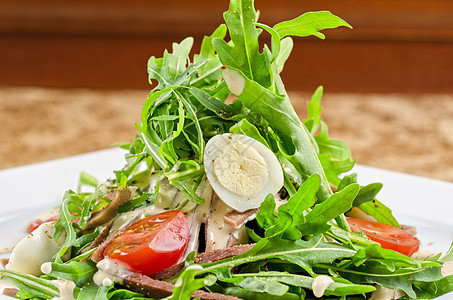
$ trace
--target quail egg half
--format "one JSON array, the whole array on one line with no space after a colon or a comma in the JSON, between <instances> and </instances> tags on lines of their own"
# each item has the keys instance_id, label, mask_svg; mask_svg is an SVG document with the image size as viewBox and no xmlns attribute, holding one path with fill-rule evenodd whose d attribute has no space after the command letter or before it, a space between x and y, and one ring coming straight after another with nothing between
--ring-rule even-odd
<instances>
[{"instance_id":1,"label":"quail egg half","mask_svg":"<svg viewBox=\"0 0 453 300\"><path fill-rule=\"evenodd\" d=\"M240 212L259 207L261 203L269 193L274 195L280 190L283 185L283 173L282 168L277 158L271 150L261 143L254 139L244 135L233 133L224 133L211 138L206 145L204 157L204 165L207 177L213 189L222 201L232 208Z\"/></svg>"}]
</instances>

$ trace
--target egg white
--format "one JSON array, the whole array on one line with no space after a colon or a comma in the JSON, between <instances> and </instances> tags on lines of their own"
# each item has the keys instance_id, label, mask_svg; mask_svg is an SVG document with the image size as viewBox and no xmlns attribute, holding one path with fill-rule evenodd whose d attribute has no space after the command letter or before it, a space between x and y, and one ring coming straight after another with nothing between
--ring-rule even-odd
<instances>
[{"instance_id":1,"label":"egg white","mask_svg":"<svg viewBox=\"0 0 453 300\"><path fill-rule=\"evenodd\" d=\"M261 143L254 139L244 135L233 133L224 133L213 137L209 140L205 148L204 161L204 167L209 182L215 192L223 202L232 208L241 212L258 207L268 194L276 195L283 185L283 173L282 168L277 158L271 150ZM263 157L268 170L268 177L260 190L247 195L242 191L239 193L227 188L224 182L221 182L222 177L216 175L214 167L216 159L226 160L230 158L224 157L226 153L224 149L238 142L246 144L251 149L255 150ZM225 172L231 171L231 176L235 176L233 170L229 170L227 165Z\"/></svg>"}]
</instances>

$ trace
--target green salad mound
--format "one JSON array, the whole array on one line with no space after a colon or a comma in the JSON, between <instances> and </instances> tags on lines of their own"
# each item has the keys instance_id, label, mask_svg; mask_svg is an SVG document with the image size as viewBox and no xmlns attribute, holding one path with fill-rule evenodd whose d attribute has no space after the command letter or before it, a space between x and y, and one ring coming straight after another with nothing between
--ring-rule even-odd
<instances>
[{"instance_id":1,"label":"green salad mound","mask_svg":"<svg viewBox=\"0 0 453 300\"><path fill-rule=\"evenodd\" d=\"M442 277L441 270L443 263L453 258L452 251L425 259L414 259L389 249L384 249L361 233L352 233L344 214L355 207L381 223L400 227L390 210L375 197L383 185L376 183L362 186L357 183L357 174L350 172L355 163L347 143L330 138L327 126L321 118L322 87L317 88L308 104L307 119L301 120L295 112L280 75L293 47L293 37L315 36L324 40L321 30L352 26L328 11L308 12L294 19L271 26L260 23L252 0L231 0L229 10L223 14L225 22L202 41L200 53L190 56L194 40L190 37L172 45L172 51L165 51L162 57L151 57L147 65L150 84L154 85L143 107L140 124L136 124L139 131L132 143L120 145L128 151L124 168L115 172L114 178L100 185L85 173L81 178L81 185L94 185L95 192L66 191L59 209L60 216L55 225L54 240L65 235L64 243L54 257L51 272L38 277L4 269L0 270L1 279L8 281L21 290L15 296L20 299L50 299L61 295L51 280L64 279L75 282L74 299L152 299L114 283L108 286L97 286L92 277L98 270L91 256L96 249L88 248L100 233L104 226L86 230L92 214L111 202L107 194L135 186L133 199L118 206L117 213L122 213L153 205L159 194L160 183L165 180L185 196L177 208L200 205L206 201L197 191L206 178L203 161L206 144L213 136L224 133L236 133L248 136L267 146L279 160L284 174L284 191L289 200L277 208L272 194L263 199L255 219L247 224L248 243L255 245L248 251L239 255L205 264L196 264L193 252L187 257L184 268L167 282L174 284L173 294L166 299L190 299L192 294L199 289L245 299L314 299L312 283L317 276L327 276L331 282L323 293L324 299L366 299L378 286L400 291L403 299L430 299L453 291L453 276ZM149 183L152 176L157 177L156 185L150 190Z\"/></svg>"}]
</instances>

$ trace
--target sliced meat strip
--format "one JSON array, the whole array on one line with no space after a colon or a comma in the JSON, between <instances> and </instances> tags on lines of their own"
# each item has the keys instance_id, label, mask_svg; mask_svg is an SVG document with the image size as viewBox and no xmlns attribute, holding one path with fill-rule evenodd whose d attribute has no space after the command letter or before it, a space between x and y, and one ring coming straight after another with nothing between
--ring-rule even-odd
<instances>
[{"instance_id":1,"label":"sliced meat strip","mask_svg":"<svg viewBox=\"0 0 453 300\"><path fill-rule=\"evenodd\" d=\"M9 259L7 258L1 258L0 261L0 268L6 266L7 263L8 265Z\"/></svg>"},{"instance_id":2,"label":"sliced meat strip","mask_svg":"<svg viewBox=\"0 0 453 300\"><path fill-rule=\"evenodd\" d=\"M156 280L141 274L136 273L126 275L123 279L123 285L129 289L135 292L143 294L149 297L158 298L162 298L170 296L173 293L174 285L170 283L164 281ZM198 290L193 293L192 298L199 298L203 300L238 300L238 298L231 296L216 293L212 293Z\"/></svg>"},{"instance_id":3,"label":"sliced meat strip","mask_svg":"<svg viewBox=\"0 0 453 300\"><path fill-rule=\"evenodd\" d=\"M109 243L113 237L107 239L108 236L111 228L113 224L113 222L111 222L108 226L103 229L102 231L89 247L88 250L94 249L94 248L98 247L98 249L92 254L91 258L94 262L98 262L104 258L104 257L103 253L106 247Z\"/></svg>"},{"instance_id":4,"label":"sliced meat strip","mask_svg":"<svg viewBox=\"0 0 453 300\"><path fill-rule=\"evenodd\" d=\"M238 245L228 248L216 250L199 254L195 258L195 263L200 264L211 263L223 259L239 255L244 253L251 249L255 244L246 244L242 245ZM149 275L150 278L158 280L167 280L180 272L184 266L184 262L175 265L155 274Z\"/></svg>"},{"instance_id":5,"label":"sliced meat strip","mask_svg":"<svg viewBox=\"0 0 453 300\"><path fill-rule=\"evenodd\" d=\"M2 295L3 295L7 296L12 297L14 298L15 296L19 291L19 289L13 288L4 288L3 291Z\"/></svg>"},{"instance_id":6,"label":"sliced meat strip","mask_svg":"<svg viewBox=\"0 0 453 300\"><path fill-rule=\"evenodd\" d=\"M242 254L250 250L256 244L242 244L244 245L239 245L228 248L215 250L208 252L203 253L199 255L195 258L195 263L200 264L211 263L219 260L235 256Z\"/></svg>"},{"instance_id":7,"label":"sliced meat strip","mask_svg":"<svg viewBox=\"0 0 453 300\"><path fill-rule=\"evenodd\" d=\"M229 225L235 229L239 229L240 228L247 222L255 218L257 213L260 209L252 209L244 212L241 212L235 211L224 215L224 222Z\"/></svg>"}]
</instances>

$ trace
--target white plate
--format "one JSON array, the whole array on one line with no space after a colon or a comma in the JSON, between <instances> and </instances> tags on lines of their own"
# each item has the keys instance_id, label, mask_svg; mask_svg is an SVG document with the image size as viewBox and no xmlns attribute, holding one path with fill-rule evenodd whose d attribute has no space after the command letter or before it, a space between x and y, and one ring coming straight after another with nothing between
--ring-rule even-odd
<instances>
[{"instance_id":1,"label":"white plate","mask_svg":"<svg viewBox=\"0 0 453 300\"><path fill-rule=\"evenodd\" d=\"M67 189L76 189L80 173L82 170L101 180L113 177L113 171L122 168L125 162L124 157L125 151L118 148L114 148L56 160L15 168L0 170L0 193L2 208L0 215L0 248L12 245L19 241L26 233L24 228L36 215L58 205ZM400 223L411 225L417 228L418 235L423 247L436 252L446 252L453 240L453 183L446 182L359 165L354 170L358 175L359 183L363 185L373 182L381 182L385 185L378 196L379 200L389 206Z\"/></svg>"}]
</instances>

